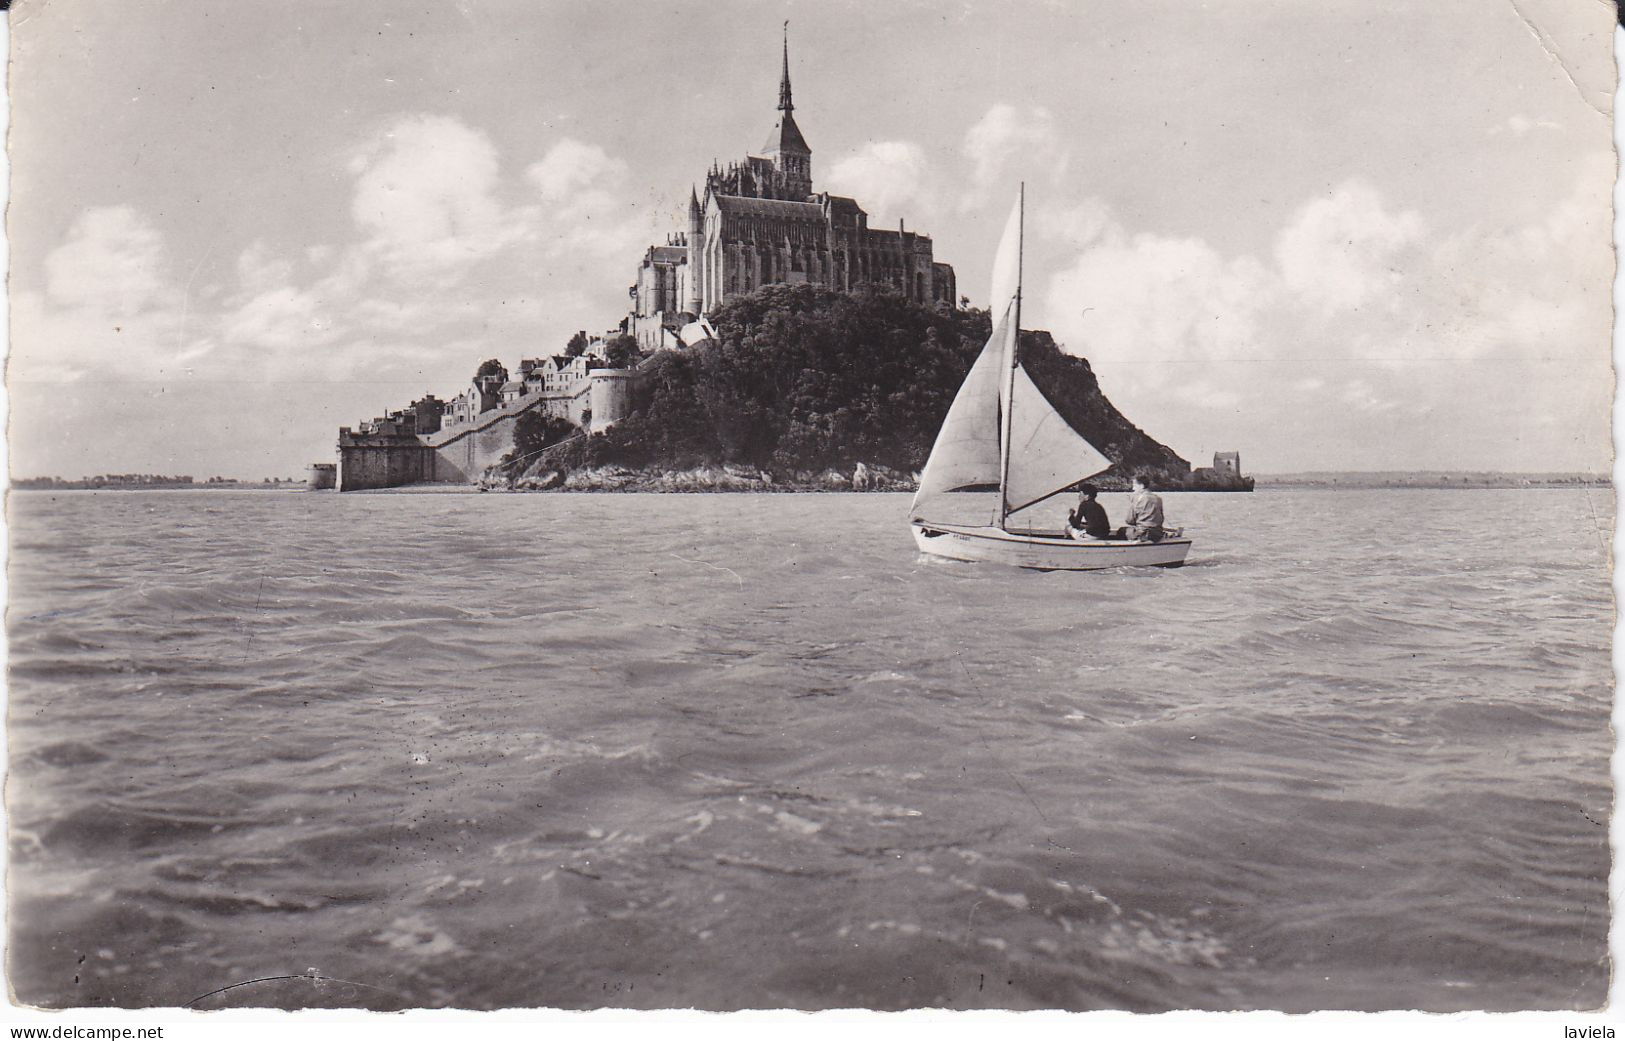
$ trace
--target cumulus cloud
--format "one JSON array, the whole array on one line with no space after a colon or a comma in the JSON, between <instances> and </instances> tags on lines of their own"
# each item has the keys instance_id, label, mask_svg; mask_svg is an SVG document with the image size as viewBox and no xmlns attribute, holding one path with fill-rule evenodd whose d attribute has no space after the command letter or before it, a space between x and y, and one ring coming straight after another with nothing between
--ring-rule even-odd
<instances>
[{"instance_id":1,"label":"cumulus cloud","mask_svg":"<svg viewBox=\"0 0 1625 1041\"><path fill-rule=\"evenodd\" d=\"M540 354L563 346L545 339L552 332L614 322L625 297L616 288L649 238L635 220L627 166L598 146L569 138L557 140L533 163L507 166L487 134L447 116L418 114L399 117L370 135L349 157L351 227L324 227L326 241L252 241L212 268L207 288L190 289L197 271L175 271L162 236L147 217L128 206L88 209L44 262L42 290L19 293L14 303L16 338L10 372L13 379L62 382L94 374L125 380L231 380L234 386L292 380L401 382L416 393L466 378L470 356ZM577 282L606 287L601 298L583 295Z\"/></svg>"},{"instance_id":2,"label":"cumulus cloud","mask_svg":"<svg viewBox=\"0 0 1625 1041\"><path fill-rule=\"evenodd\" d=\"M1360 378L1352 378L1343 383L1339 395L1341 401L1364 413L1382 413L1392 411L1401 407L1402 402L1391 394L1381 390L1369 380Z\"/></svg>"},{"instance_id":3,"label":"cumulus cloud","mask_svg":"<svg viewBox=\"0 0 1625 1041\"><path fill-rule=\"evenodd\" d=\"M1030 225L1035 233L1049 239L1080 249L1090 245L1103 236L1113 225L1111 211L1100 198L1091 197L1080 202L1068 204L1046 204L1030 215Z\"/></svg>"},{"instance_id":4,"label":"cumulus cloud","mask_svg":"<svg viewBox=\"0 0 1625 1041\"><path fill-rule=\"evenodd\" d=\"M1254 351L1259 337L1258 320L1280 288L1264 265L1250 257L1226 258L1200 239L1131 234L1112 221L1099 234L1096 241L1051 279L1047 296L1050 321L1069 343L1087 342L1087 352L1104 369L1134 381L1159 379L1156 373L1142 364L1151 358L1162 365L1175 361L1213 361L1243 357Z\"/></svg>"},{"instance_id":5,"label":"cumulus cloud","mask_svg":"<svg viewBox=\"0 0 1625 1041\"><path fill-rule=\"evenodd\" d=\"M1022 169L1030 180L1032 172L1043 171L1054 181L1064 177L1069 155L1051 112L1042 106L1017 107L1003 102L991 106L977 122L968 129L962 142L962 151L971 164L970 189L961 199L961 206L968 208L981 205L994 188L1006 186L1013 188L1016 179L1010 172L1013 167Z\"/></svg>"},{"instance_id":6,"label":"cumulus cloud","mask_svg":"<svg viewBox=\"0 0 1625 1041\"><path fill-rule=\"evenodd\" d=\"M338 334L333 318L323 307L315 294L288 285L255 295L239 308L223 317L222 334L228 342L281 350L322 346L331 343Z\"/></svg>"},{"instance_id":7,"label":"cumulus cloud","mask_svg":"<svg viewBox=\"0 0 1625 1041\"><path fill-rule=\"evenodd\" d=\"M1328 315L1358 309L1374 297L1386 297L1396 291L1405 276L1399 262L1399 253L1420 240L1424 225L1415 212L1390 213L1373 187L1351 180L1334 190L1328 197L1313 200L1301 207L1292 223L1277 236L1275 255L1283 287L1302 303Z\"/></svg>"},{"instance_id":8,"label":"cumulus cloud","mask_svg":"<svg viewBox=\"0 0 1625 1041\"><path fill-rule=\"evenodd\" d=\"M358 226L369 234L368 245L389 271L405 281L454 277L472 262L497 252L531 230L525 221L513 221L497 197L500 168L495 148L485 134L446 116L415 115L401 118L359 150L348 165L356 180L351 211Z\"/></svg>"},{"instance_id":9,"label":"cumulus cloud","mask_svg":"<svg viewBox=\"0 0 1625 1041\"><path fill-rule=\"evenodd\" d=\"M116 317L130 317L163 302L167 283L164 248L161 236L146 217L128 206L88 208L73 224L64 243L45 257L45 290L53 304L73 309L82 309Z\"/></svg>"},{"instance_id":10,"label":"cumulus cloud","mask_svg":"<svg viewBox=\"0 0 1625 1041\"><path fill-rule=\"evenodd\" d=\"M1228 257L1200 238L1133 233L1091 200L1050 222L1054 236L1076 250L1050 280L1044 298L1050 326L1073 350L1092 359L1106 389L1133 416L1158 417L1154 427L1175 439L1214 427L1245 430L1289 455L1320 437L1390 460L1414 453L1414 466L1450 465L1449 440L1515 444L1525 467L1592 465L1583 451L1606 458L1606 411L1585 412L1597 396L1584 388L1608 384L1610 254L1608 232L1610 163L1602 156L1579 173L1570 199L1532 224L1440 235L1417 214L1391 204L1372 185L1352 180L1302 204L1276 233L1268 251ZM1600 421L1570 437L1535 433L1551 411Z\"/></svg>"},{"instance_id":11,"label":"cumulus cloud","mask_svg":"<svg viewBox=\"0 0 1625 1041\"><path fill-rule=\"evenodd\" d=\"M240 290L220 319L220 334L251 370L268 378L316 375L329 379L406 378L411 372L427 382L463 376L467 363L457 345L479 354L540 353L561 345L536 341L546 319L573 328L617 315L558 314L559 310L591 311L593 306L557 287L572 276L611 286L625 275L642 243L631 213L626 164L595 145L564 137L517 175L504 171L503 158L484 133L445 116L402 116L360 147L350 161L356 238L348 245L306 244L277 260L256 243L239 259Z\"/></svg>"},{"instance_id":12,"label":"cumulus cloud","mask_svg":"<svg viewBox=\"0 0 1625 1041\"><path fill-rule=\"evenodd\" d=\"M26 382L71 382L85 378L150 379L207 355L212 344L190 332L203 324L192 320L188 288L172 279L165 242L148 217L131 206L87 208L72 225L64 241L43 259L43 291L21 291L12 298L12 347L7 370L8 379Z\"/></svg>"},{"instance_id":13,"label":"cumulus cloud","mask_svg":"<svg viewBox=\"0 0 1625 1041\"><path fill-rule=\"evenodd\" d=\"M1578 363L1593 357L1599 337L1608 330L1611 284L1603 276L1612 272L1611 207L1614 168L1612 156L1598 155L1579 165L1569 196L1539 220L1524 225L1487 231L1477 230L1450 237L1439 246L1432 261L1437 280L1432 295L1455 307L1451 339L1456 355L1512 355L1573 358Z\"/></svg>"},{"instance_id":14,"label":"cumulus cloud","mask_svg":"<svg viewBox=\"0 0 1625 1041\"><path fill-rule=\"evenodd\" d=\"M879 141L869 143L856 153L839 160L830 169L827 180L833 191L856 198L876 217L888 220L905 215L928 214L936 208L938 192L937 179L924 150L917 144L906 141Z\"/></svg>"},{"instance_id":15,"label":"cumulus cloud","mask_svg":"<svg viewBox=\"0 0 1625 1041\"><path fill-rule=\"evenodd\" d=\"M611 158L602 148L567 137L556 143L541 160L527 168L526 175L545 201L568 206L583 197L609 198L615 185L604 182L624 180L628 168L624 161Z\"/></svg>"},{"instance_id":16,"label":"cumulus cloud","mask_svg":"<svg viewBox=\"0 0 1625 1041\"><path fill-rule=\"evenodd\" d=\"M1486 341L1533 343L1555 318L1576 308L1575 291L1587 281L1584 271L1556 259L1572 245L1564 207L1543 224L1489 236L1480 232L1436 241L1419 214L1389 206L1371 185L1353 180L1301 205L1276 235L1268 254L1226 257L1200 238L1131 233L1093 201L1071 212L1082 249L1052 278L1047 299L1055 326L1104 359L1121 360L1128 380L1144 358L1223 364L1265 358L1277 361L1341 358L1362 363L1404 363L1409 354L1458 358L1480 352ZM1579 202L1575 213L1596 212ZM1537 270L1555 266L1557 272L1542 276Z\"/></svg>"},{"instance_id":17,"label":"cumulus cloud","mask_svg":"<svg viewBox=\"0 0 1625 1041\"><path fill-rule=\"evenodd\" d=\"M640 230L639 211L632 194L627 191L628 169L626 162L609 156L601 147L566 137L553 145L542 159L526 168L525 177L538 194L546 223L541 245L551 253L589 254L599 258L614 258L629 263Z\"/></svg>"}]
</instances>

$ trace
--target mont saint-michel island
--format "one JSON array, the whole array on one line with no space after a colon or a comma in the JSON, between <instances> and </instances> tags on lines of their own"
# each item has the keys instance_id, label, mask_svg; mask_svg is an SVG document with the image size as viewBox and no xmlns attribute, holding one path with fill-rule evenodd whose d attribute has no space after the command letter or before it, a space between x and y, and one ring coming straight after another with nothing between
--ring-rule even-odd
<instances>
[{"instance_id":1,"label":"mont saint-michel island","mask_svg":"<svg viewBox=\"0 0 1625 1041\"><path fill-rule=\"evenodd\" d=\"M459 485L511 490L911 490L961 384L991 333L990 312L971 307L950 264L936 256L931 236L907 226L875 227L859 200L816 189L812 148L796 121L786 40L774 121L761 148L736 161L713 164L689 194L686 223L636 257L626 313L604 332L583 331L510 369L498 358L472 359L469 385L444 399L429 393L397 410L339 431L336 462L311 467L311 485L349 491L420 485ZM1060 416L1104 455L1111 466L1093 480L1104 489L1124 489L1136 471L1163 489L1251 491L1237 452L1217 452L1210 466L1194 466L1131 422L1102 393L1090 364L1040 330L1022 330L1019 360Z\"/></svg>"}]
</instances>

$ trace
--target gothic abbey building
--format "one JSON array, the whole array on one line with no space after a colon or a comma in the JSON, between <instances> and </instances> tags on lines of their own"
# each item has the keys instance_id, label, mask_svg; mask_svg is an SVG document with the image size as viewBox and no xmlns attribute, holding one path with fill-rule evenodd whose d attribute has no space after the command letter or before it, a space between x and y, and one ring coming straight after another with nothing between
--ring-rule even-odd
<instances>
[{"instance_id":1,"label":"gothic abbey building","mask_svg":"<svg viewBox=\"0 0 1625 1041\"><path fill-rule=\"evenodd\" d=\"M706 177L703 195L691 190L687 229L646 250L630 292L632 304L628 328L645 350L679 345L679 330L730 299L772 283L812 283L848 289L863 282L893 285L913 302L954 304L958 296L952 266L934 261L931 238L905 229L902 220L896 229L870 229L867 214L854 199L813 191L811 150L794 119L786 43L778 109L780 115L761 152L724 167L714 164Z\"/></svg>"}]
</instances>

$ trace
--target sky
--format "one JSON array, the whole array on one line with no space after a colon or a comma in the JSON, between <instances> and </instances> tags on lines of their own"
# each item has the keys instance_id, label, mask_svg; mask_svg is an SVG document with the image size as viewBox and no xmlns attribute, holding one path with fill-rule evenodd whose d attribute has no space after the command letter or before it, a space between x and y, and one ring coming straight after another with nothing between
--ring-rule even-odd
<instances>
[{"instance_id":1,"label":"sky","mask_svg":"<svg viewBox=\"0 0 1625 1041\"><path fill-rule=\"evenodd\" d=\"M1613 8L1596 0L1050 1L1032 0L731 0L181 3L146 0L20 0L12 6L9 447L15 477L130 472L289 477L333 456L336 431L428 393L456 394L485 357L516 361L560 350L574 330L615 326L644 248L682 227L689 191L711 165L759 148L776 116L782 23L787 19L797 120L812 149L814 188L857 197L874 223L928 233L973 304L985 305L993 250L1019 183L1028 187L1024 320L1091 361L1107 394L1134 423L1200 466L1217 450L1238 450L1248 471L1412 469L1607 470L1611 460Z\"/></svg>"}]
</instances>

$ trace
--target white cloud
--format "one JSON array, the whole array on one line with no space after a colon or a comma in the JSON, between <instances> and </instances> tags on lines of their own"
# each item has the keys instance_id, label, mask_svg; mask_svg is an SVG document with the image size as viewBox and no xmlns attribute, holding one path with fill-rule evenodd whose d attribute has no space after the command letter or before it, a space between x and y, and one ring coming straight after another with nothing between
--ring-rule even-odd
<instances>
[{"instance_id":1,"label":"white cloud","mask_svg":"<svg viewBox=\"0 0 1625 1041\"><path fill-rule=\"evenodd\" d=\"M1028 218L1030 225L1037 234L1066 244L1077 249L1087 247L1103 236L1112 227L1112 217L1109 209L1101 199L1092 197L1078 203L1047 205L1040 208Z\"/></svg>"},{"instance_id":2,"label":"white cloud","mask_svg":"<svg viewBox=\"0 0 1625 1041\"><path fill-rule=\"evenodd\" d=\"M1053 182L1064 178L1069 152L1064 146L1053 115L1043 106L1018 107L999 102L991 106L966 133L961 149L971 163L970 190L961 197L961 208L973 208L981 205L994 189L1007 187L1013 191L1017 178L1010 172L1012 167L1020 169L1028 180L1041 171Z\"/></svg>"},{"instance_id":3,"label":"white cloud","mask_svg":"<svg viewBox=\"0 0 1625 1041\"><path fill-rule=\"evenodd\" d=\"M164 240L143 215L123 206L88 210L44 262L43 290L19 293L14 305L16 339L10 370L13 379L61 383L89 376L121 381L230 380L236 386L284 381L408 382L407 394L450 389L480 357L535 355L563 346L547 340L546 328L601 328L619 319L623 285L648 237L629 216L637 211L625 164L591 143L562 139L519 176L508 174L487 135L444 116L401 116L358 148L351 159L353 229L329 228L337 242L250 242L223 271L194 292L169 268ZM583 294L581 284L607 287L600 297Z\"/></svg>"},{"instance_id":4,"label":"white cloud","mask_svg":"<svg viewBox=\"0 0 1625 1041\"><path fill-rule=\"evenodd\" d=\"M936 209L936 179L924 151L919 145L906 141L880 141L867 144L859 152L841 159L830 168L827 180L832 191L856 198L873 216L889 221L900 216L927 215Z\"/></svg>"},{"instance_id":5,"label":"white cloud","mask_svg":"<svg viewBox=\"0 0 1625 1041\"><path fill-rule=\"evenodd\" d=\"M233 312L223 316L222 333L228 342L278 350L290 350L323 346L334 341L339 332L331 315L314 293L289 286L282 286L255 296Z\"/></svg>"},{"instance_id":6,"label":"white cloud","mask_svg":"<svg viewBox=\"0 0 1625 1041\"><path fill-rule=\"evenodd\" d=\"M1053 276L1043 299L1056 337L1093 362L1104 387L1126 414L1178 448L1212 439L1253 438L1285 459L1299 452L1348 451L1342 462L1314 464L1448 466L1491 451L1509 466L1531 469L1590 465L1607 456L1607 416L1594 389L1610 382L1609 156L1599 156L1579 172L1571 198L1536 222L1438 237L1417 214L1393 206L1372 186L1352 181L1297 208L1263 255L1226 256L1199 238L1131 233L1092 201L1054 213L1049 238L1084 243ZM1574 417L1567 430L1540 425L1554 409Z\"/></svg>"},{"instance_id":7,"label":"white cloud","mask_svg":"<svg viewBox=\"0 0 1625 1041\"><path fill-rule=\"evenodd\" d=\"M1610 198L1614 179L1613 156L1599 154L1579 167L1569 197L1541 220L1521 227L1456 236L1440 247L1436 266L1447 273L1458 299L1472 302L1460 324L1462 338L1479 350L1533 357L1568 357L1581 364L1595 359L1600 337L1605 337L1609 328L1610 284L1601 276L1611 272L1613 260Z\"/></svg>"},{"instance_id":8,"label":"white cloud","mask_svg":"<svg viewBox=\"0 0 1625 1041\"><path fill-rule=\"evenodd\" d=\"M355 180L352 210L360 238L347 246L303 245L279 260L257 243L239 259L240 290L219 318L219 330L245 373L267 379L423 379L415 393L465 378L469 353L509 359L559 348L537 332L550 319L572 327L608 325L619 313L597 313L580 293L566 293L561 285L581 281L612 287L628 275L647 237L629 217L633 210L625 163L593 145L565 137L518 176L504 175L502 159L485 134L443 116L402 116L358 151L349 164ZM610 290L611 309L621 295Z\"/></svg>"},{"instance_id":9,"label":"white cloud","mask_svg":"<svg viewBox=\"0 0 1625 1041\"><path fill-rule=\"evenodd\" d=\"M446 116L414 115L400 118L353 157L348 168L357 177L351 210L356 222L369 236L368 249L382 261L386 271L404 282L442 281L459 277L474 263L495 253L530 231L527 220L514 220L497 198L500 170L496 149L485 134Z\"/></svg>"},{"instance_id":10,"label":"white cloud","mask_svg":"<svg viewBox=\"0 0 1625 1041\"><path fill-rule=\"evenodd\" d=\"M1420 216L1412 212L1393 214L1386 210L1376 190L1364 184L1350 180L1325 197L1305 204L1276 240L1275 256L1285 288L1300 300L1326 314L1358 309L1370 299L1395 293L1406 276L1399 266L1400 252L1418 241L1425 229Z\"/></svg>"},{"instance_id":11,"label":"white cloud","mask_svg":"<svg viewBox=\"0 0 1625 1041\"><path fill-rule=\"evenodd\" d=\"M1257 350L1259 315L1271 302L1279 287L1261 264L1252 258L1225 259L1201 239L1143 235L1131 236L1112 221L1097 237L1097 241L1051 279L1046 299L1050 321L1060 336L1117 378L1133 383L1161 380L1161 365L1176 361L1214 363L1247 356ZM1147 368L1145 362L1155 359L1159 368Z\"/></svg>"},{"instance_id":12,"label":"white cloud","mask_svg":"<svg viewBox=\"0 0 1625 1041\"><path fill-rule=\"evenodd\" d=\"M628 167L624 161L613 159L600 147L566 137L556 143L541 160L527 168L526 175L545 201L568 206L583 195L594 194L607 197L614 186L604 182L624 180Z\"/></svg>"},{"instance_id":13,"label":"white cloud","mask_svg":"<svg viewBox=\"0 0 1625 1041\"><path fill-rule=\"evenodd\" d=\"M116 317L130 317L163 302L166 278L165 252L161 236L143 215L126 206L88 208L74 223L65 242L49 254L44 261L46 293L54 304Z\"/></svg>"},{"instance_id":14,"label":"white cloud","mask_svg":"<svg viewBox=\"0 0 1625 1041\"><path fill-rule=\"evenodd\" d=\"M187 338L182 313L165 308L150 308L135 314L114 314L92 307L61 307L41 292L25 291L12 296L12 349L7 362L7 379L28 382L67 383L88 379L113 384L159 378L177 372L207 352L209 344Z\"/></svg>"},{"instance_id":15,"label":"white cloud","mask_svg":"<svg viewBox=\"0 0 1625 1041\"><path fill-rule=\"evenodd\" d=\"M624 262L630 273L640 227L640 211L635 198L627 191L628 169L626 162L609 156L601 147L566 137L553 145L542 159L526 168L525 176L541 200L540 214L546 228L540 233L543 249L556 254L568 253L578 257L583 251L599 258L615 258Z\"/></svg>"},{"instance_id":16,"label":"white cloud","mask_svg":"<svg viewBox=\"0 0 1625 1041\"><path fill-rule=\"evenodd\" d=\"M284 284L293 279L294 265L290 259L274 257L264 240L256 240L239 255L236 266L239 288L245 294L258 294Z\"/></svg>"},{"instance_id":17,"label":"white cloud","mask_svg":"<svg viewBox=\"0 0 1625 1041\"><path fill-rule=\"evenodd\" d=\"M197 332L206 324L195 316L186 290L169 277L166 243L145 215L130 207L99 207L86 210L72 225L64 242L44 257L44 291L18 291L12 299L12 348L7 364L7 379L29 382L67 383L90 378L115 382L161 378L200 361L214 346Z\"/></svg>"},{"instance_id":18,"label":"white cloud","mask_svg":"<svg viewBox=\"0 0 1625 1041\"><path fill-rule=\"evenodd\" d=\"M1362 412L1369 413L1381 413L1391 411L1401 407L1401 401L1380 391L1369 380L1355 378L1343 384L1340 397L1343 402Z\"/></svg>"}]
</instances>

